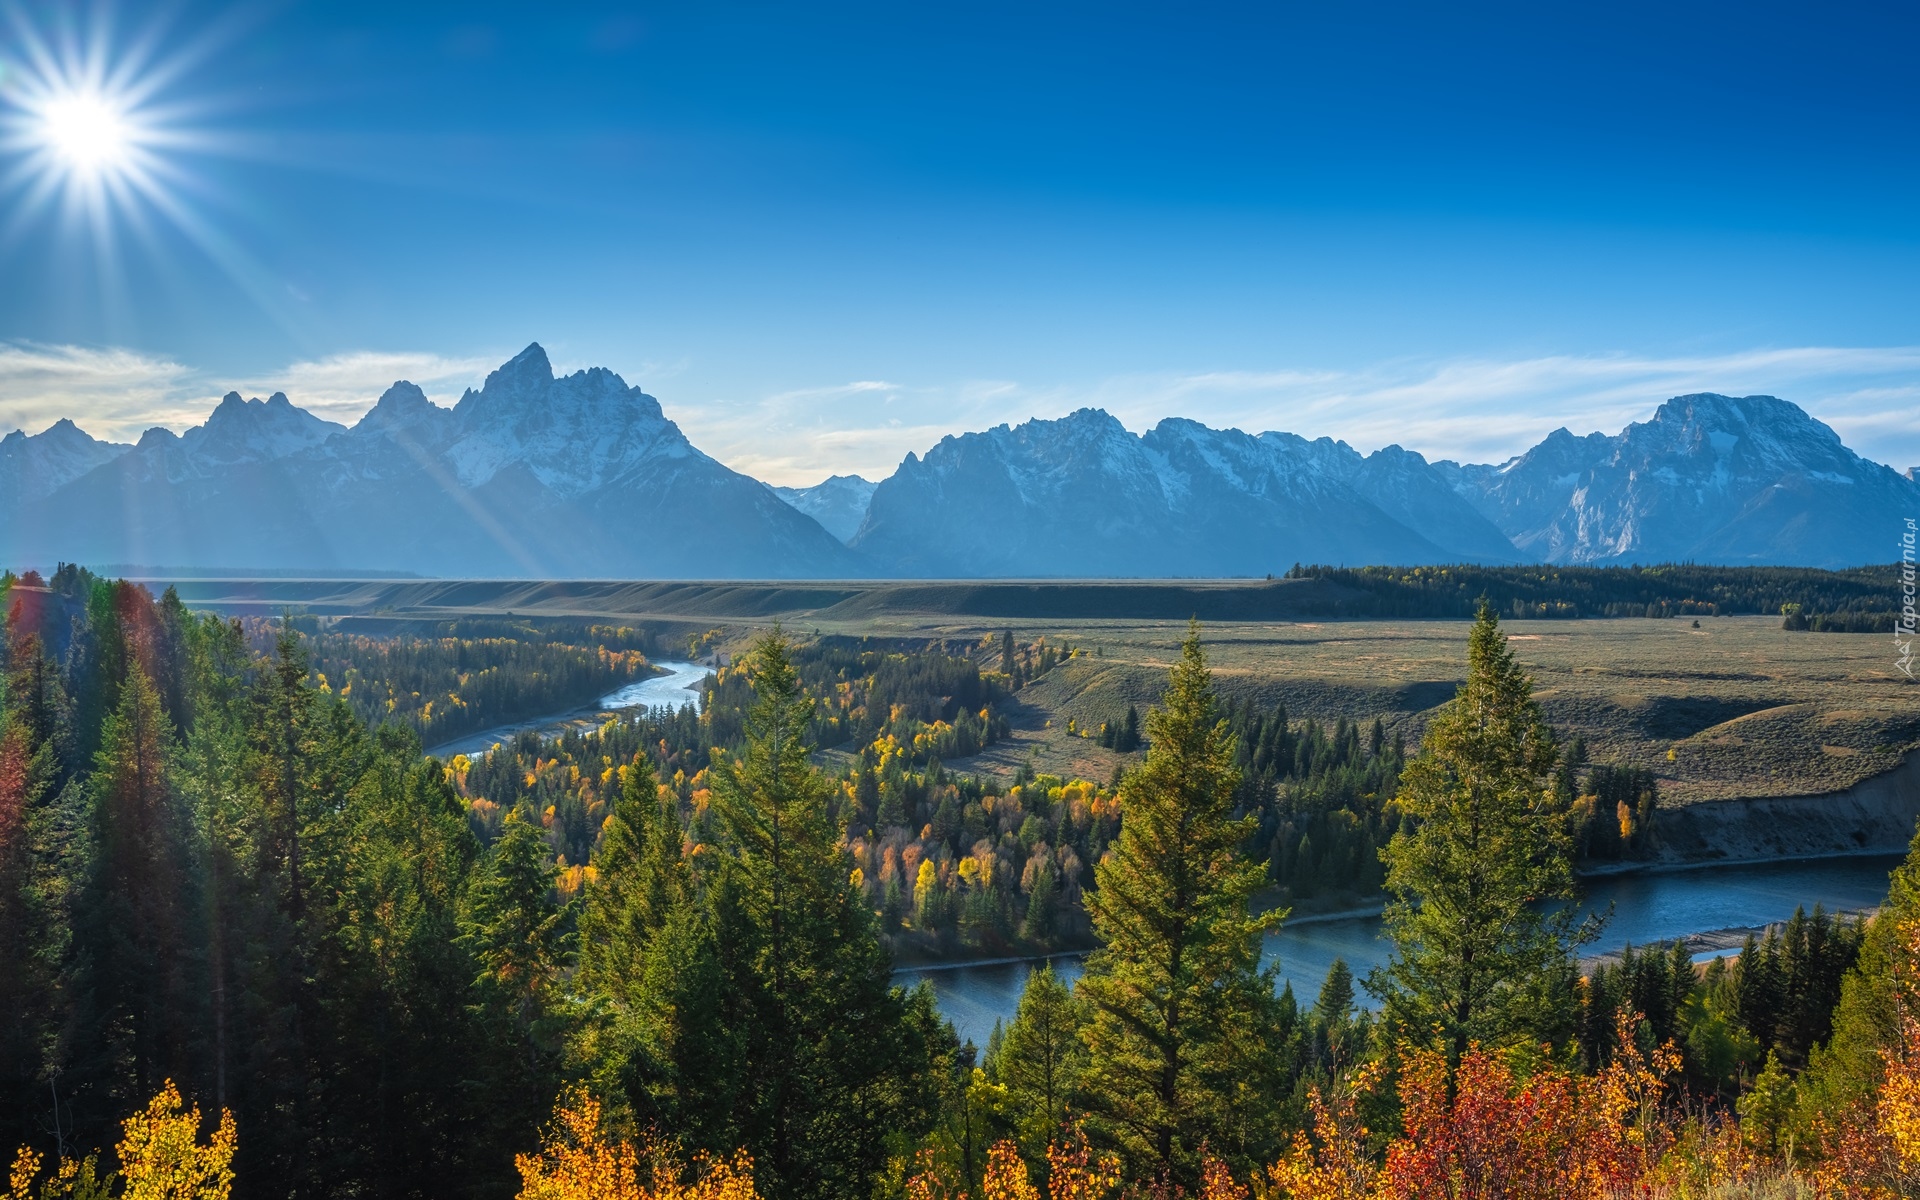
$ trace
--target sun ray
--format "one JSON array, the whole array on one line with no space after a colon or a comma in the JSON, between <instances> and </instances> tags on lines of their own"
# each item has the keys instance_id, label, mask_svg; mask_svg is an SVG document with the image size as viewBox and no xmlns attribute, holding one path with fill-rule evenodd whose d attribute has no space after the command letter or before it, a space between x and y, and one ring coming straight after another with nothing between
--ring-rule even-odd
<instances>
[{"instance_id":1,"label":"sun ray","mask_svg":"<svg viewBox=\"0 0 1920 1200\"><path fill-rule=\"evenodd\" d=\"M123 290L124 252L133 244L166 261L169 230L206 258L275 323L300 340L305 339L276 279L235 238L198 210L232 205L191 162L198 157L252 158L246 139L216 132L207 122L240 102L196 90L185 96L173 94L194 71L250 23L237 9L190 36L155 18L123 37L111 5L62 8L46 27L36 26L20 5L0 0L0 27L10 34L0 60L0 193L7 213L0 220L0 249L13 249L50 222L85 249L103 301L111 308Z\"/></svg>"}]
</instances>

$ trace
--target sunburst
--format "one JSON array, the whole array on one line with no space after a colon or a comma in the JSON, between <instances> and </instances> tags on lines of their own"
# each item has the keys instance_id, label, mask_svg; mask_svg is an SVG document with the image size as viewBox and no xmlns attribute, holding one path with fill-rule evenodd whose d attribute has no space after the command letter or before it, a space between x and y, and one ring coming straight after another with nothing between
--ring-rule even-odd
<instances>
[{"instance_id":1,"label":"sunburst","mask_svg":"<svg viewBox=\"0 0 1920 1200\"><path fill-rule=\"evenodd\" d=\"M247 157L242 142L206 127L221 105L190 93L190 76L236 33L234 20L188 37L157 22L122 38L110 4L59 8L53 26L35 25L22 8L0 0L0 197L5 213L0 242L14 244L53 223L90 232L100 278L114 287L124 231L161 254L156 222L176 229L218 265L230 279L284 325L285 318L266 273L200 207L217 197L193 165L208 156Z\"/></svg>"}]
</instances>

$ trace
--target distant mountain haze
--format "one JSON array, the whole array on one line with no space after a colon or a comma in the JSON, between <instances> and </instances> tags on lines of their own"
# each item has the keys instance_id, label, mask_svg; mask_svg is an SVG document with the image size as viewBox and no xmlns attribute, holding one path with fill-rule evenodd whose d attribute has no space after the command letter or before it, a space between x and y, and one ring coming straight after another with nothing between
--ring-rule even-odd
<instances>
[{"instance_id":1,"label":"distant mountain haze","mask_svg":"<svg viewBox=\"0 0 1920 1200\"><path fill-rule=\"evenodd\" d=\"M773 491L786 503L812 517L843 543L850 541L858 531L866 516L876 484L856 475L833 475L819 484L804 488L774 487Z\"/></svg>"},{"instance_id":2,"label":"distant mountain haze","mask_svg":"<svg viewBox=\"0 0 1920 1200\"><path fill-rule=\"evenodd\" d=\"M1496 467L1437 464L1458 492L1499 527L1528 559L1581 564L1688 560L1714 564L1779 564L1835 567L1894 560L1902 519L1920 512L1920 490L1912 476L1859 457L1828 427L1789 402L1766 396L1695 394L1667 400L1646 423L1633 423L1616 436L1575 437L1561 428L1528 452Z\"/></svg>"},{"instance_id":3,"label":"distant mountain haze","mask_svg":"<svg viewBox=\"0 0 1920 1200\"><path fill-rule=\"evenodd\" d=\"M203 424L179 435L153 428L131 447L99 442L65 419L40 434L0 439L0 561L18 565L137 562L212 569L405 571L446 577L757 578L1075 576L1166 577L1280 574L1294 563L1635 562L1763 563L1836 567L1892 560L1900 521L1920 511L1920 481L1852 453L1831 429L1782 399L1678 396L1615 436L1561 431L1499 466L1433 462L1396 445L1363 455L1335 439L1223 430L1172 417L1137 435L1100 409L944 438L880 483L837 475L809 488L770 487L726 467L694 448L654 398L598 367L558 378L535 343L445 409L408 381L396 382L352 428L319 419L277 393L264 401L227 394Z\"/></svg>"},{"instance_id":4,"label":"distant mountain haze","mask_svg":"<svg viewBox=\"0 0 1920 1200\"><path fill-rule=\"evenodd\" d=\"M537 343L498 369L450 410L434 407L412 383L396 383L351 430L320 421L276 397L265 402L226 397L204 425L179 436L150 430L134 448L38 497L27 497L0 539L6 562L136 562L208 567L393 569L445 576L794 577L859 574L859 561L815 521L783 503L762 484L723 466L692 446L655 400L602 368L557 378Z\"/></svg>"}]
</instances>

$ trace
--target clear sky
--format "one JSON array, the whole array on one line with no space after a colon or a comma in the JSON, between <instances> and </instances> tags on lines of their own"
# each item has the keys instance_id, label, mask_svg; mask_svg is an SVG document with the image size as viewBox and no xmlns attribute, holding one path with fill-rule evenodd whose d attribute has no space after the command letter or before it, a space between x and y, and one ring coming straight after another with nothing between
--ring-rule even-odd
<instances>
[{"instance_id":1,"label":"clear sky","mask_svg":"<svg viewBox=\"0 0 1920 1200\"><path fill-rule=\"evenodd\" d=\"M778 483L855 469L876 477L944 433L1101 404L1138 430L1167 415L1485 460L1516 453L1556 425L1613 431L1679 391L1771 392L1803 404L1866 454L1903 468L1920 459L1920 10L1905 4L1084 4L662 5L377 3L98 5L0 3L0 107L6 115L0 238L0 427L37 429L64 414L103 437L196 422L230 386L350 420L394 377L412 377L443 403L533 339L563 367L606 364L657 396L701 447ZM43 141L49 75L83 76L86 53L127 93L148 187L87 207Z\"/></svg>"}]
</instances>

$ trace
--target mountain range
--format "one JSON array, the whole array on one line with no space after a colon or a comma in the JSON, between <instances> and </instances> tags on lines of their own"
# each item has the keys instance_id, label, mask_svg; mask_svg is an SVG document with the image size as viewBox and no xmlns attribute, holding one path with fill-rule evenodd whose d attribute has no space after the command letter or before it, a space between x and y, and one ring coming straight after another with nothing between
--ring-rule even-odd
<instances>
[{"instance_id":1,"label":"mountain range","mask_svg":"<svg viewBox=\"0 0 1920 1200\"><path fill-rule=\"evenodd\" d=\"M599 367L559 377L535 343L444 409L409 382L396 382L353 427L320 420L278 393L262 401L228 393L203 424L178 435L152 428L132 447L94 440L70 421L0 439L0 562L51 565L55 560L210 569L394 570L449 577L780 577L1208 576L1277 574L1296 563L1692 562L1840 566L1892 560L1899 522L1920 510L1920 481L1852 453L1831 429L1783 399L1704 394L1676 397L1616 435L1555 432L1527 452L1497 466L1433 461L1395 445L1364 456L1338 440L1222 429L1172 417L1137 435L1100 409L947 437L879 483L836 475L811 488L771 488L702 454L646 393Z\"/></svg>"}]
</instances>

